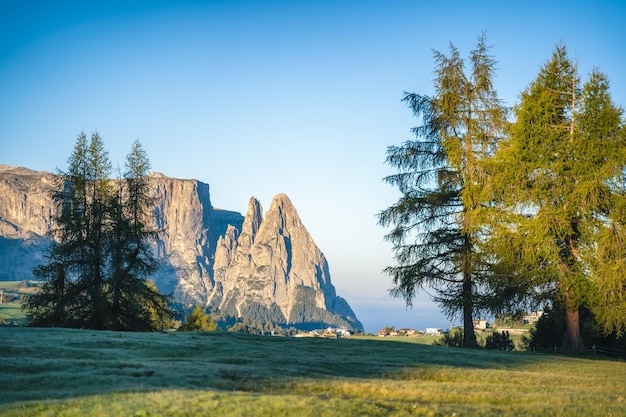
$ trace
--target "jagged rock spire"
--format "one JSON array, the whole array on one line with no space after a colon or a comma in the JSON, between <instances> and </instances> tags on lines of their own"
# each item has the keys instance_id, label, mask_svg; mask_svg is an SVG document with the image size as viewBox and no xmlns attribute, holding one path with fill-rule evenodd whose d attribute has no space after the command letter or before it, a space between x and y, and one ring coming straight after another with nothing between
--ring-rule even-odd
<instances>
[{"instance_id":1,"label":"jagged rock spire","mask_svg":"<svg viewBox=\"0 0 626 417\"><path fill-rule=\"evenodd\" d=\"M247 212L244 219L240 236L238 240L239 246L244 250L248 250L252 245L263 220L262 211L262 207L259 201L254 196L249 199Z\"/></svg>"},{"instance_id":2,"label":"jagged rock spire","mask_svg":"<svg viewBox=\"0 0 626 417\"><path fill-rule=\"evenodd\" d=\"M256 199L251 198L241 235L236 241L237 255L223 275L215 270L216 286L220 288L219 297L212 298L211 303L227 314L239 316L274 317L281 316L285 324L297 326L309 322L341 325L362 330L362 326L345 301L336 295L335 287L331 284L329 269L326 259L304 226L293 204L285 194L279 194L273 199L264 219L260 215L260 205ZM259 225L255 233L254 225Z\"/></svg>"}]
</instances>

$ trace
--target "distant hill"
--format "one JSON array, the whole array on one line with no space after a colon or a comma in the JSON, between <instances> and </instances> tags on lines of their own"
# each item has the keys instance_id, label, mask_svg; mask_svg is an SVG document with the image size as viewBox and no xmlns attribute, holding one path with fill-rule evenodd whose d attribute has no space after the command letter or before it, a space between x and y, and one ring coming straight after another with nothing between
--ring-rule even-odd
<instances>
[{"instance_id":1,"label":"distant hill","mask_svg":"<svg viewBox=\"0 0 626 417\"><path fill-rule=\"evenodd\" d=\"M327 261L302 223L294 206L286 195L280 194L274 198L264 219L260 202L252 197L245 217L237 212L213 208L210 197L209 185L194 179L177 179L154 173L149 176L153 192L155 221L161 233L153 243L153 251L162 264L153 279L161 292L172 295L175 301L184 306L199 304L217 309L222 315L304 329L332 326L342 326L362 331L363 327L346 301L337 295L331 279ZM42 255L50 241L47 235L51 227L50 219L54 209L49 193L54 183L54 174L0 164L0 281L32 279L32 269L42 261Z\"/></svg>"}]
</instances>

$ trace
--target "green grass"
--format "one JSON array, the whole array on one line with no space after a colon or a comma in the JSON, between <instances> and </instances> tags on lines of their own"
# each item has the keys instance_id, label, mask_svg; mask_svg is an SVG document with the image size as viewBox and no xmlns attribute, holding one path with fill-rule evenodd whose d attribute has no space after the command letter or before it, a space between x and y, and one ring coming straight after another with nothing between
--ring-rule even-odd
<instances>
[{"instance_id":1,"label":"green grass","mask_svg":"<svg viewBox=\"0 0 626 417\"><path fill-rule=\"evenodd\" d=\"M20 281L0 281L0 290L17 290L20 286Z\"/></svg>"},{"instance_id":2,"label":"green grass","mask_svg":"<svg viewBox=\"0 0 626 417\"><path fill-rule=\"evenodd\" d=\"M16 298L17 296L31 293L34 291L34 287L24 287L23 285L24 281L0 281L0 291L4 291L2 299L3 303L0 303L0 318L5 323L18 324L22 324L26 323L26 318L24 310L22 308L22 302ZM8 301L15 298L15 301Z\"/></svg>"},{"instance_id":3,"label":"green grass","mask_svg":"<svg viewBox=\"0 0 626 417\"><path fill-rule=\"evenodd\" d=\"M4 303L0 303L0 317L5 323L9 322L18 323L24 323L26 319L24 312L22 309L22 303L18 301L10 302L5 302L9 299L16 293L18 293L22 290L20 281L0 281L0 290L4 291L3 298Z\"/></svg>"},{"instance_id":4,"label":"green grass","mask_svg":"<svg viewBox=\"0 0 626 417\"><path fill-rule=\"evenodd\" d=\"M188 416L203 415L246 416L321 416L488 415L613 416L626 415L626 362L601 358L557 356L524 352L505 352L436 347L422 344L411 338L381 339L372 338L330 339L265 337L221 332L128 333L54 329L0 328L0 416L91 416L114 415L143 416Z\"/></svg>"},{"instance_id":5,"label":"green grass","mask_svg":"<svg viewBox=\"0 0 626 417\"><path fill-rule=\"evenodd\" d=\"M18 302L13 302L9 303L0 303L0 318L2 318L5 323L10 321L24 323L26 320L22 307L22 303Z\"/></svg>"}]
</instances>

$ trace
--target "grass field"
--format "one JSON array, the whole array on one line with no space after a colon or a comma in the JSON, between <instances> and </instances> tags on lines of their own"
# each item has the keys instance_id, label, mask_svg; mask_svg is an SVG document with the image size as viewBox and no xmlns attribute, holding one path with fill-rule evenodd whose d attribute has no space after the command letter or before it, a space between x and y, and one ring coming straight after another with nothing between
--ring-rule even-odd
<instances>
[{"instance_id":1,"label":"grass field","mask_svg":"<svg viewBox=\"0 0 626 417\"><path fill-rule=\"evenodd\" d=\"M22 281L0 281L0 289L3 293L2 298L3 302L0 305L0 319L5 323L25 323L25 317L21 302L17 301L13 302L7 302L8 299L13 298L17 294L23 293L31 290L27 288L22 288Z\"/></svg>"},{"instance_id":2,"label":"grass field","mask_svg":"<svg viewBox=\"0 0 626 417\"><path fill-rule=\"evenodd\" d=\"M26 319L25 320L24 312L22 309L22 304L18 302L12 302L10 303L4 303L0 304L0 317L5 323L7 322L24 323Z\"/></svg>"},{"instance_id":3,"label":"grass field","mask_svg":"<svg viewBox=\"0 0 626 417\"><path fill-rule=\"evenodd\" d=\"M468 415L615 416L626 415L626 362L592 357L557 356L525 352L505 352L448 348L412 343L415 339L330 339L268 337L220 332L134 333L55 329L13 328L0 328L0 416L92 416L113 415L140 416L184 416L207 415L243 416L341 416Z\"/></svg>"}]
</instances>

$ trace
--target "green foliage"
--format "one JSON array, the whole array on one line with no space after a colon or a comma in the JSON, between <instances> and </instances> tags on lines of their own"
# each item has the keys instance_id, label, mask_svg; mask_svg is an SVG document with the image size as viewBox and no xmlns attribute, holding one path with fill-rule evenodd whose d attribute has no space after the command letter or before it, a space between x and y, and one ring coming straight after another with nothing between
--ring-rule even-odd
<instances>
[{"instance_id":1,"label":"green foliage","mask_svg":"<svg viewBox=\"0 0 626 417\"><path fill-rule=\"evenodd\" d=\"M543 314L536 324L534 329L531 329L530 338L527 342L528 349L534 350L539 349L550 349L562 346L562 340L565 329L564 316L564 309L561 307L557 307L556 312L553 307L546 307Z\"/></svg>"},{"instance_id":2,"label":"green foliage","mask_svg":"<svg viewBox=\"0 0 626 417\"><path fill-rule=\"evenodd\" d=\"M435 93L432 97L411 93L406 93L403 100L423 124L413 129L416 139L387 149L387 164L399 170L397 174L386 177L385 181L399 189L403 196L396 203L379 214L379 222L383 227L394 226L385 238L393 244L398 266L386 267L385 272L391 275L395 286L390 293L395 296L402 296L409 306L418 290L427 288L435 291L434 299L449 316L462 315L465 332L464 343L468 346L476 346L476 339L472 325L474 313L486 307L483 281L489 272L487 261L479 250L482 206L481 195L486 171L484 165L501 135L506 121L506 110L498 98L492 84L496 63L490 55L483 35L470 55L470 72L466 74L465 63L454 46L450 46L450 57L435 51Z\"/></svg>"},{"instance_id":3,"label":"green foliage","mask_svg":"<svg viewBox=\"0 0 626 417\"><path fill-rule=\"evenodd\" d=\"M362 330L362 324L350 316L346 319L338 314L332 313L325 309L317 307L315 289L301 285L296 288L293 305L289 315L289 324L301 330L311 330L329 327L345 327L352 330L358 329Z\"/></svg>"},{"instance_id":4,"label":"green foliage","mask_svg":"<svg viewBox=\"0 0 626 417\"><path fill-rule=\"evenodd\" d=\"M515 346L512 340L508 331L502 332L495 332L487 336L485 343L485 349L501 350L505 350L510 351L514 350Z\"/></svg>"},{"instance_id":5,"label":"green foliage","mask_svg":"<svg viewBox=\"0 0 626 417\"><path fill-rule=\"evenodd\" d=\"M195 305L190 313L186 316L184 324L180 328L179 330L184 331L209 331L216 330L217 326L215 322L211 318L203 308L198 305Z\"/></svg>"},{"instance_id":6,"label":"green foliage","mask_svg":"<svg viewBox=\"0 0 626 417\"><path fill-rule=\"evenodd\" d=\"M526 341L527 348L531 350L551 350L562 346L562 340L565 329L565 308L562 303L557 300L553 305L545 309L544 313L531 331L530 336ZM601 347L618 350L626 352L626 336L615 332L608 334L604 331L603 327L589 309L582 307L580 313L580 320L581 334L583 338L589 346L595 345Z\"/></svg>"},{"instance_id":7,"label":"green foliage","mask_svg":"<svg viewBox=\"0 0 626 417\"><path fill-rule=\"evenodd\" d=\"M68 171L58 173L53 195L56 205L51 236L55 239L45 256L45 261L33 273L43 281L41 291L28 297L25 307L29 323L34 326L146 331L162 329L168 322L171 314L166 300L147 278L156 270L157 264L152 255L147 239L155 234L148 225L151 220L151 203L147 178L150 163L139 142L135 142L127 160L125 177L116 181L110 179L111 165L102 140L95 132L88 143L85 133L78 136L73 152L68 161Z\"/></svg>"},{"instance_id":8,"label":"green foliage","mask_svg":"<svg viewBox=\"0 0 626 417\"><path fill-rule=\"evenodd\" d=\"M464 333L463 329L456 327L444 333L441 338L433 343L438 346L453 347L460 347L464 346Z\"/></svg>"},{"instance_id":9,"label":"green foliage","mask_svg":"<svg viewBox=\"0 0 626 417\"><path fill-rule=\"evenodd\" d=\"M509 313L501 314L495 317L494 324L498 327L518 327L524 325L524 317L526 313L521 310L516 311L518 312L513 313Z\"/></svg>"},{"instance_id":10,"label":"green foliage","mask_svg":"<svg viewBox=\"0 0 626 417\"><path fill-rule=\"evenodd\" d=\"M566 347L572 350L584 349L578 321L579 309L586 305L592 309L607 331L622 331L626 325L624 254L622 223L619 207L624 206L623 173L626 168L626 142L621 109L611 101L606 76L595 70L581 88L575 65L571 62L563 45L559 45L536 78L521 95L521 102L515 109L516 121L510 126L510 138L501 142L495 157L495 169L490 188L493 201L488 251L498 260L498 272L490 283L513 308L526 300L538 304L558 296L567 311L564 330ZM619 239L612 231L622 235Z\"/></svg>"}]
</instances>

